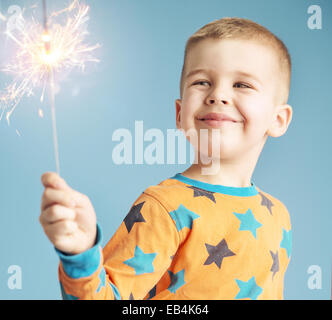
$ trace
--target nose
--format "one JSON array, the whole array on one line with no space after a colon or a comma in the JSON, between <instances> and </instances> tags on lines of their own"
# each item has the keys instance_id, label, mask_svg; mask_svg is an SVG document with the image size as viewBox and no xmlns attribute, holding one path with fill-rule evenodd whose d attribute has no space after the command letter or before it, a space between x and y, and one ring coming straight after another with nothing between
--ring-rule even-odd
<instances>
[{"instance_id":1,"label":"nose","mask_svg":"<svg viewBox=\"0 0 332 320\"><path fill-rule=\"evenodd\" d=\"M213 99L209 99L208 102L209 105L219 104L217 102L218 100ZM224 104L228 104L228 101L226 100L219 100Z\"/></svg>"},{"instance_id":2,"label":"nose","mask_svg":"<svg viewBox=\"0 0 332 320\"><path fill-rule=\"evenodd\" d=\"M206 99L206 104L211 105L219 104L221 101L221 103L226 105L229 104L229 99L224 92L219 89L218 91L216 90L212 90L214 91L210 92Z\"/></svg>"}]
</instances>

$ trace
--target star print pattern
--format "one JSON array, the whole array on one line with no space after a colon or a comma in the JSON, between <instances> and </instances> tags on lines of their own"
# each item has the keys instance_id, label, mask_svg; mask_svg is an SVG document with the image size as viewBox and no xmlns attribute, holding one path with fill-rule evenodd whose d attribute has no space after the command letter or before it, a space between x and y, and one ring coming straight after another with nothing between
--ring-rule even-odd
<instances>
[{"instance_id":1,"label":"star print pattern","mask_svg":"<svg viewBox=\"0 0 332 320\"><path fill-rule=\"evenodd\" d=\"M256 283L255 277L254 276L246 282L238 279L235 279L236 282L240 290L234 299L238 299L249 298L255 301L262 292L263 291L261 287L259 287Z\"/></svg>"},{"instance_id":2,"label":"star print pattern","mask_svg":"<svg viewBox=\"0 0 332 320\"><path fill-rule=\"evenodd\" d=\"M148 299L149 299L153 298L156 294L156 285L149 291L149 295Z\"/></svg>"},{"instance_id":3,"label":"star print pattern","mask_svg":"<svg viewBox=\"0 0 332 320\"><path fill-rule=\"evenodd\" d=\"M282 240L280 244L280 247L286 249L287 255L289 257L291 253L292 247L292 234L291 230L287 231L284 228L283 230L283 236Z\"/></svg>"},{"instance_id":4,"label":"star print pattern","mask_svg":"<svg viewBox=\"0 0 332 320\"><path fill-rule=\"evenodd\" d=\"M161 298L180 299L259 299L276 299L282 297L283 279L292 249L292 233L289 222L284 214L277 214L283 209L273 197L261 192L237 202L238 197L202 189L192 185L175 183L176 190L167 197L157 189L150 193L148 189L135 201L120 227L103 252L103 263L96 272L87 268L90 274L84 275L84 271L76 272L79 276L73 278L72 284L69 275L63 276L64 269L60 269L60 287L64 299L84 299L82 288L95 288L93 295L117 300L126 299L157 299ZM78 284L90 278L94 285ZM65 292L62 282L66 284L65 288L72 288ZM271 281L264 281L268 276Z\"/></svg>"},{"instance_id":5,"label":"star print pattern","mask_svg":"<svg viewBox=\"0 0 332 320\"><path fill-rule=\"evenodd\" d=\"M209 191L192 186L191 186L187 188L189 188L194 190L194 194L193 197L205 197L211 200L215 203L216 201L214 196L214 192Z\"/></svg>"},{"instance_id":6,"label":"star print pattern","mask_svg":"<svg viewBox=\"0 0 332 320\"><path fill-rule=\"evenodd\" d=\"M262 206L266 206L272 216L272 212L271 208L273 205L272 201L266 197L263 193L259 192L259 193L262 198L261 206L262 204Z\"/></svg>"},{"instance_id":7,"label":"star print pattern","mask_svg":"<svg viewBox=\"0 0 332 320\"><path fill-rule=\"evenodd\" d=\"M278 250L276 253L272 253L274 252L270 250L271 255L273 260L273 263L271 268L270 271L273 272L272 278L272 280L274 276L279 270L279 263Z\"/></svg>"},{"instance_id":8,"label":"star print pattern","mask_svg":"<svg viewBox=\"0 0 332 320\"><path fill-rule=\"evenodd\" d=\"M178 231L182 230L185 226L186 227L190 229L192 228L193 221L198 218L199 218L199 215L191 211L181 204L178 208L177 210L170 212L170 215L176 223L176 224Z\"/></svg>"},{"instance_id":9,"label":"star print pattern","mask_svg":"<svg viewBox=\"0 0 332 320\"><path fill-rule=\"evenodd\" d=\"M121 296L118 290L118 289L113 283L109 282L110 287L113 293L115 301L116 300L121 300Z\"/></svg>"},{"instance_id":10,"label":"star print pattern","mask_svg":"<svg viewBox=\"0 0 332 320\"><path fill-rule=\"evenodd\" d=\"M138 204L133 206L127 215L124 220L128 233L130 232L134 224L138 222L146 222L142 215L140 211L144 204L144 202L142 202Z\"/></svg>"},{"instance_id":11,"label":"star print pattern","mask_svg":"<svg viewBox=\"0 0 332 320\"><path fill-rule=\"evenodd\" d=\"M241 222L239 230L242 231L250 231L255 238L257 238L256 233L257 228L259 228L263 225L257 221L254 216L251 210L252 209L248 209L246 213L243 214L234 212L234 214Z\"/></svg>"},{"instance_id":12,"label":"star print pattern","mask_svg":"<svg viewBox=\"0 0 332 320\"><path fill-rule=\"evenodd\" d=\"M97 289L97 292L99 292L102 287L105 287L106 274L104 269L101 269L99 276L100 281L99 285Z\"/></svg>"},{"instance_id":13,"label":"star print pattern","mask_svg":"<svg viewBox=\"0 0 332 320\"><path fill-rule=\"evenodd\" d=\"M146 273L152 273L154 269L152 263L157 254L155 253L145 253L137 246L136 245L134 257L131 258L123 262L125 264L131 267L135 270L136 275L138 275Z\"/></svg>"},{"instance_id":14,"label":"star print pattern","mask_svg":"<svg viewBox=\"0 0 332 320\"><path fill-rule=\"evenodd\" d=\"M168 271L171 281L169 286L168 289L170 292L174 293L185 284L184 278L185 274L185 270L184 269L176 273L171 272L173 271Z\"/></svg>"},{"instance_id":15,"label":"star print pattern","mask_svg":"<svg viewBox=\"0 0 332 320\"><path fill-rule=\"evenodd\" d=\"M223 260L223 258L236 255L235 254L235 253L230 250L229 249L225 240L226 239L222 239L216 246L211 245L206 243L205 245L207 250L209 254L209 256L205 262L204 261L204 265L209 265L213 263L215 263L219 269L221 268L221 264Z\"/></svg>"}]
</instances>

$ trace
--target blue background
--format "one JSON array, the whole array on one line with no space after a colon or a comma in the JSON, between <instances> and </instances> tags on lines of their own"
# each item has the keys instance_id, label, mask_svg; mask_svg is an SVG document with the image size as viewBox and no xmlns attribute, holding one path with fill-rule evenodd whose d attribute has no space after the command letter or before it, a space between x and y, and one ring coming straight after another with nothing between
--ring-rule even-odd
<instances>
[{"instance_id":1,"label":"blue background","mask_svg":"<svg viewBox=\"0 0 332 320\"><path fill-rule=\"evenodd\" d=\"M268 140L259 160L252 179L261 189L278 198L285 204L291 215L293 234L293 248L291 260L285 279L284 299L331 299L331 159L331 127L332 107L331 103L332 41L332 1L324 0L280 0L276 1L254 0L223 1L169 0L97 0L86 2L91 6L88 42L103 45L95 52L101 63L89 65L84 75L75 71L62 83L56 102L61 174L73 188L89 196L95 208L99 222L103 229L105 245L116 230L136 199L145 188L186 169L190 165L166 165L166 150L164 165L115 165L112 159L112 150L119 143L112 140L112 133L119 128L128 128L134 136L134 121L144 120L144 131L157 127L165 133L168 128L175 128L175 99L179 98L179 85L185 42L196 30L211 21L227 16L248 18L265 26L284 41L292 56L293 70L289 103L294 108L293 120L285 136ZM58 258L39 223L40 201L43 189L39 178L44 171L55 171L50 113L48 103L40 105L38 90L35 97L24 98L12 116L10 127L4 119L0 122L0 299L60 299L60 290L57 278ZM313 4L321 5L323 26L321 30L311 30L307 27L308 7ZM22 268L22 290L10 290L7 283L10 276L7 268L16 264ZM307 271L311 265L318 265L322 271L322 289L310 290L307 283L310 276ZM5 15L10 4L26 7L36 2L2 0L0 9ZM50 10L60 9L67 1L49 1ZM0 76L0 88L3 89L8 78ZM0 56L7 54L1 41ZM45 113L43 119L38 116L40 106ZM151 142L144 142L145 148Z\"/></svg>"}]
</instances>

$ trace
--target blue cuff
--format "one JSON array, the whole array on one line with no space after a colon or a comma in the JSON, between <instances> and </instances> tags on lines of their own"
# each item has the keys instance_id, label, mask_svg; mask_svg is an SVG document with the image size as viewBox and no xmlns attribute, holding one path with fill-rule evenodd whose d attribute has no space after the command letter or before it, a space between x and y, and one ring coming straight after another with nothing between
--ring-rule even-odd
<instances>
[{"instance_id":1,"label":"blue cuff","mask_svg":"<svg viewBox=\"0 0 332 320\"><path fill-rule=\"evenodd\" d=\"M97 233L95 245L91 248L79 254L73 255L67 254L61 251L54 247L55 250L59 256L62 263L63 268L66 274L71 278L76 279L90 276L98 270L100 262L100 248L102 240L102 232L100 227L97 223Z\"/></svg>"}]
</instances>

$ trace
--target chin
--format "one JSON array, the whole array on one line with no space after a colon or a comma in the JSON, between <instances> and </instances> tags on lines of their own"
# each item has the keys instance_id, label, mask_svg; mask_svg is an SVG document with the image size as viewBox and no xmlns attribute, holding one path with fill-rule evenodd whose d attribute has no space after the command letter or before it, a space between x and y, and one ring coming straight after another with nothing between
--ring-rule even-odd
<instances>
[{"instance_id":1,"label":"chin","mask_svg":"<svg viewBox=\"0 0 332 320\"><path fill-rule=\"evenodd\" d=\"M206 159L221 160L225 160L234 158L238 153L238 149L234 150L234 144L233 146L222 144L218 144L220 145L210 145L207 147L199 148L198 153L200 157L201 160Z\"/></svg>"}]
</instances>

